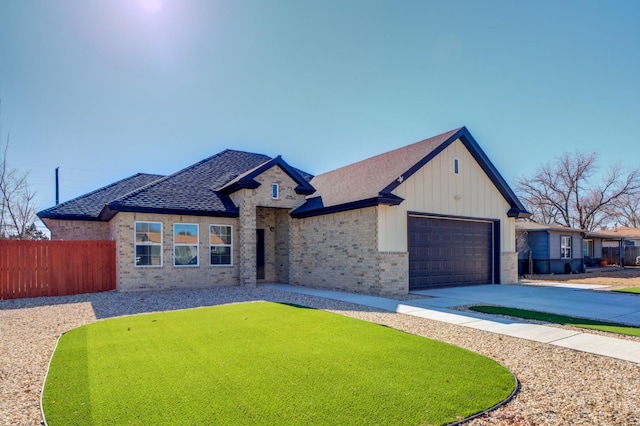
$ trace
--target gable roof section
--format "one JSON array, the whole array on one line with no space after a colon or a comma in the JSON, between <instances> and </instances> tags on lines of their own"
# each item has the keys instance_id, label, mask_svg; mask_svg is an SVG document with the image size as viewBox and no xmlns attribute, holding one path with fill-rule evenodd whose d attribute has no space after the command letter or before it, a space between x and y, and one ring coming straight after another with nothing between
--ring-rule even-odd
<instances>
[{"instance_id":1,"label":"gable roof section","mask_svg":"<svg viewBox=\"0 0 640 426\"><path fill-rule=\"evenodd\" d=\"M55 206L41 211L37 213L38 217L42 219L65 219L88 220L99 220L100 213L106 204L113 200L139 188L147 185L162 178L162 175L139 173L116 182L109 185Z\"/></svg>"},{"instance_id":2,"label":"gable roof section","mask_svg":"<svg viewBox=\"0 0 640 426\"><path fill-rule=\"evenodd\" d=\"M271 157L264 155L228 149L144 187L109 202L102 214L103 220L108 220L119 211L128 212L140 212L170 214L210 215L216 216L237 217L238 209L227 195L217 190L239 176L270 161Z\"/></svg>"},{"instance_id":3,"label":"gable roof section","mask_svg":"<svg viewBox=\"0 0 640 426\"><path fill-rule=\"evenodd\" d=\"M462 127L407 146L372 157L315 177L310 182L317 191L318 196L310 199L303 205L292 213L292 217L306 217L376 205L396 205L402 202L402 198L395 196L392 191L459 138L505 199L510 204L509 217L529 217L528 213L506 182L466 128Z\"/></svg>"},{"instance_id":4,"label":"gable roof section","mask_svg":"<svg viewBox=\"0 0 640 426\"><path fill-rule=\"evenodd\" d=\"M254 178L275 166L279 167L298 185L295 189L296 194L309 195L316 191L309 183L300 171L292 167L283 160L281 156L277 157L258 166L237 177L223 186L219 191L225 194L229 194L243 188L254 189L261 185Z\"/></svg>"}]
</instances>

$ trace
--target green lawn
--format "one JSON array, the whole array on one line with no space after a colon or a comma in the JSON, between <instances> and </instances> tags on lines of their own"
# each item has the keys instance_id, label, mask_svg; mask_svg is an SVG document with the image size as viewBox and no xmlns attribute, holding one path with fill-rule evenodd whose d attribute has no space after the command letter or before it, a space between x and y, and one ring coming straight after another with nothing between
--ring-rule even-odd
<instances>
[{"instance_id":1,"label":"green lawn","mask_svg":"<svg viewBox=\"0 0 640 426\"><path fill-rule=\"evenodd\" d=\"M613 291L627 293L631 293L640 294L640 287L632 287L628 288L622 288L613 290Z\"/></svg>"},{"instance_id":2,"label":"green lawn","mask_svg":"<svg viewBox=\"0 0 640 426\"><path fill-rule=\"evenodd\" d=\"M479 312L491 314L505 315L525 319L532 319L546 322L573 326L578 327L634 336L640 336L640 328L636 327L622 325L618 323L606 322L586 319L528 310L513 308L494 306L473 306L469 309Z\"/></svg>"},{"instance_id":3,"label":"green lawn","mask_svg":"<svg viewBox=\"0 0 640 426\"><path fill-rule=\"evenodd\" d=\"M507 398L515 388L515 380L510 372L492 360L466 350L378 325L319 310L267 302L254 302L163 313L132 316L96 322L73 330L63 335L53 356L43 395L43 405L48 425L187 424L306 424L381 424L396 425L443 424L477 413Z\"/></svg>"}]
</instances>

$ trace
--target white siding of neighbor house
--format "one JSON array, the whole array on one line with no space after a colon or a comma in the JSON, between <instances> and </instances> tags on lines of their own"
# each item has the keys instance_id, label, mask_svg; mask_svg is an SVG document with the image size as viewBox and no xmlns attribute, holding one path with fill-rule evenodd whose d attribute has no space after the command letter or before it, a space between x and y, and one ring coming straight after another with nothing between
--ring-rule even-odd
<instances>
[{"instance_id":1,"label":"white siding of neighbor house","mask_svg":"<svg viewBox=\"0 0 640 426\"><path fill-rule=\"evenodd\" d=\"M407 252L407 215L408 211L434 214L500 220L500 244L501 252L515 252L515 220L506 216L510 206L463 144L457 140L396 188L392 193L405 199L399 206L381 206L379 214L379 250L391 252ZM459 159L459 175L454 175L454 157Z\"/></svg>"}]
</instances>

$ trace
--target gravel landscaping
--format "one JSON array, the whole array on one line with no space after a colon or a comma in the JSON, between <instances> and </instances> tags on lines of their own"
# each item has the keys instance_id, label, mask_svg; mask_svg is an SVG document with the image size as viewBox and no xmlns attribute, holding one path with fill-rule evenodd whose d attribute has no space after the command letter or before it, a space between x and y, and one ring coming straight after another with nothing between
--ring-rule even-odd
<instances>
[{"instance_id":1,"label":"gravel landscaping","mask_svg":"<svg viewBox=\"0 0 640 426\"><path fill-rule=\"evenodd\" d=\"M331 311L388 326L411 333L447 342L493 358L511 370L521 382L521 392L508 404L469 423L473 425L551 425L562 424L585 425L640 425L640 365L628 362L462 327L327 299L262 288L227 287L203 290L177 290L158 292L122 293L113 292L63 297L0 301L0 425L37 425L42 423L39 399L49 360L59 336L70 329L96 320L126 315L255 300L265 300L298 304Z\"/></svg>"}]
</instances>

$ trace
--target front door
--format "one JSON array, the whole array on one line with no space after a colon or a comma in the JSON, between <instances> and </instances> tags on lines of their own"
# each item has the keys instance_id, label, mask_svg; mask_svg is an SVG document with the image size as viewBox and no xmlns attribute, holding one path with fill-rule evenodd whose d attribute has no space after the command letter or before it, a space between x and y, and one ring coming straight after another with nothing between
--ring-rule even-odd
<instances>
[{"instance_id":1,"label":"front door","mask_svg":"<svg viewBox=\"0 0 640 426\"><path fill-rule=\"evenodd\" d=\"M259 281L265 279L265 233L264 229L256 229L256 277Z\"/></svg>"}]
</instances>

